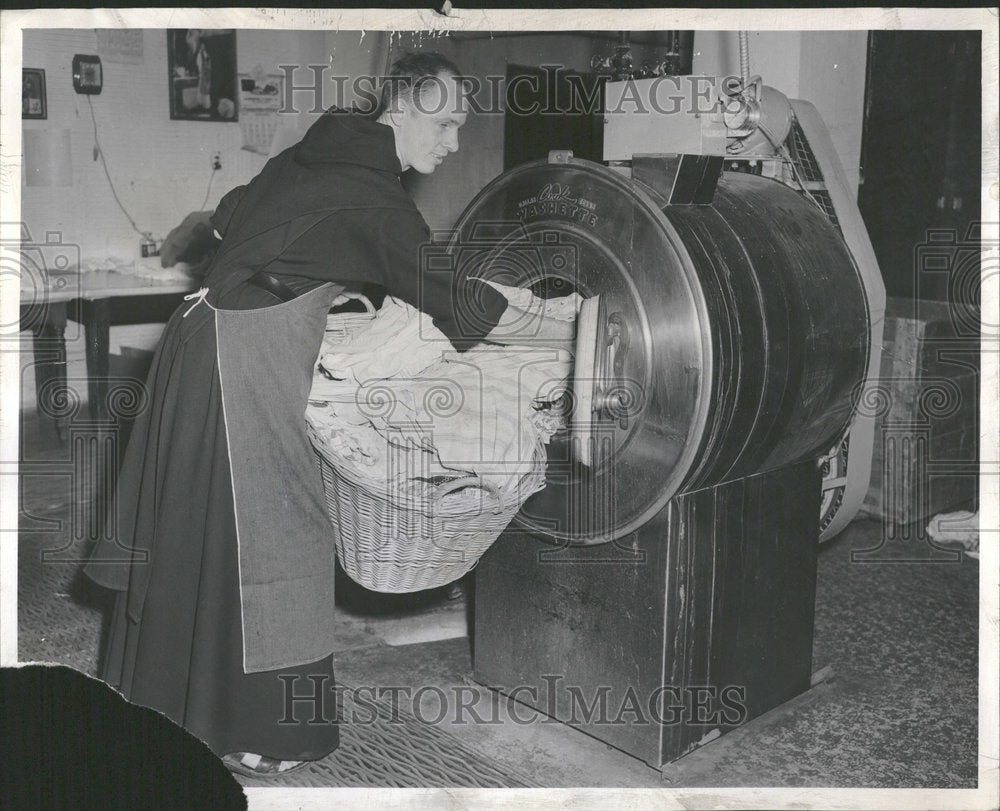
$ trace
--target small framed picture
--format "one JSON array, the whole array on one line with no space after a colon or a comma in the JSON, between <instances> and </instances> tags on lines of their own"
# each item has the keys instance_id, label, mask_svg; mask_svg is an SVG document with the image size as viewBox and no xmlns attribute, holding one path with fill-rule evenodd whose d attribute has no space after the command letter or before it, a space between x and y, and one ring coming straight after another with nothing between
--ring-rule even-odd
<instances>
[{"instance_id":1,"label":"small framed picture","mask_svg":"<svg viewBox=\"0 0 1000 811\"><path fill-rule=\"evenodd\" d=\"M45 76L45 70L25 68L22 71L22 119L47 119L47 110Z\"/></svg>"},{"instance_id":2,"label":"small framed picture","mask_svg":"<svg viewBox=\"0 0 1000 811\"><path fill-rule=\"evenodd\" d=\"M234 122L238 120L238 91L236 65L236 33L234 29L168 29L168 70L170 85L170 119L175 120Z\"/></svg>"}]
</instances>

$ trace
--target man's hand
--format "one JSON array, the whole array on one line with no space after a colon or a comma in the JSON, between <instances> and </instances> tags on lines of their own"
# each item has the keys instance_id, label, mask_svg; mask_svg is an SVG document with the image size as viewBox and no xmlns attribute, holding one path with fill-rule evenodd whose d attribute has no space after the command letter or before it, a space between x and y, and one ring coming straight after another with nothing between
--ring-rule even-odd
<instances>
[{"instance_id":1,"label":"man's hand","mask_svg":"<svg viewBox=\"0 0 1000 811\"><path fill-rule=\"evenodd\" d=\"M212 257L220 241L214 235L210 221L211 211L189 213L180 225L171 230L161 246L160 257L162 267L171 267L180 261L191 265L196 265L203 260Z\"/></svg>"}]
</instances>

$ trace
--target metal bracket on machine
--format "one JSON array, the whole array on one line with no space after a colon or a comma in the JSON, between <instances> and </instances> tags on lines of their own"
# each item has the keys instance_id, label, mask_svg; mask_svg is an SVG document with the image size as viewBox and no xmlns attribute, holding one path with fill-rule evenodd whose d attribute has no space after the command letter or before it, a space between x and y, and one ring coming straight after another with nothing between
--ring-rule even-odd
<instances>
[{"instance_id":1,"label":"metal bracket on machine","mask_svg":"<svg viewBox=\"0 0 1000 811\"><path fill-rule=\"evenodd\" d=\"M572 424L576 458L585 466L592 467L595 462L595 446L600 441L595 427L599 425L609 427L615 423L622 431L628 427L628 396L624 382L624 361L629 345L628 326L618 311L607 315L599 295L584 300L577 318L576 358L573 385L575 408Z\"/></svg>"},{"instance_id":2,"label":"metal bracket on machine","mask_svg":"<svg viewBox=\"0 0 1000 811\"><path fill-rule=\"evenodd\" d=\"M577 329L573 387L574 399L574 412L572 420L573 441L576 458L585 466L592 467L594 459L593 448L594 397L597 369L597 341L599 326L600 296L594 296L583 301L577 317Z\"/></svg>"},{"instance_id":3,"label":"metal bracket on machine","mask_svg":"<svg viewBox=\"0 0 1000 811\"><path fill-rule=\"evenodd\" d=\"M716 187L723 169L724 157L713 155L682 154L678 155L635 155L632 159L632 177L666 195L670 205L682 205L686 204L707 205L712 203Z\"/></svg>"}]
</instances>

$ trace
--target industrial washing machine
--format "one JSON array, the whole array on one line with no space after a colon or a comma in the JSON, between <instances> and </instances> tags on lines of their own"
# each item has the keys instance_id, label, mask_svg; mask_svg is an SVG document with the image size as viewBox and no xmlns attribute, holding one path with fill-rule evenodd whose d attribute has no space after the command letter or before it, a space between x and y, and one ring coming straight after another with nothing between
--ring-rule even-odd
<instances>
[{"instance_id":1,"label":"industrial washing machine","mask_svg":"<svg viewBox=\"0 0 1000 811\"><path fill-rule=\"evenodd\" d=\"M807 176L805 127L820 127L814 109L759 84L730 87L707 77L673 77L674 85L709 105L641 114L621 103L627 94L658 93L654 79L606 84L604 165L559 152L505 173L489 184L462 214L449 248L458 272L531 288L542 297L577 292L587 299L578 317L575 373L565 426L548 445L548 481L478 564L475 590L474 679L658 767L810 688L817 556L824 471L851 425L865 380L872 377L871 346L883 303L871 279L874 263L856 212L824 205L843 193Z\"/></svg>"}]
</instances>

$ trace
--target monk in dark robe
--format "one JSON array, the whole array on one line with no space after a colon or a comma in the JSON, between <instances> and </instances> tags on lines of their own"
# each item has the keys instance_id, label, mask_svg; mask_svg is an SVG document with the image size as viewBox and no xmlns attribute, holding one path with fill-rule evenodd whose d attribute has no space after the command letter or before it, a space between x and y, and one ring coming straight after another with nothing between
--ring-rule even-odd
<instances>
[{"instance_id":1,"label":"monk in dark robe","mask_svg":"<svg viewBox=\"0 0 1000 811\"><path fill-rule=\"evenodd\" d=\"M273 158L251 182L226 194L210 220L221 240L199 293L172 316L165 329L148 377L149 407L136 421L119 476L114 540L98 543L86 570L97 583L119 591L103 664L103 678L132 702L157 709L204 741L234 770L254 776L280 775L330 754L338 745L332 660L334 628L334 545L321 482L305 430L304 413L328 310L338 296L370 283L428 313L458 349L482 340L514 341L521 330L562 343L571 327L516 310L488 285L471 282L459 290L445 274L421 274L421 247L430 241L429 229L399 180L403 170L431 173L458 145L458 130L467 118L456 66L437 54L421 53L397 61L375 112L328 110L300 142Z\"/></svg>"}]
</instances>

